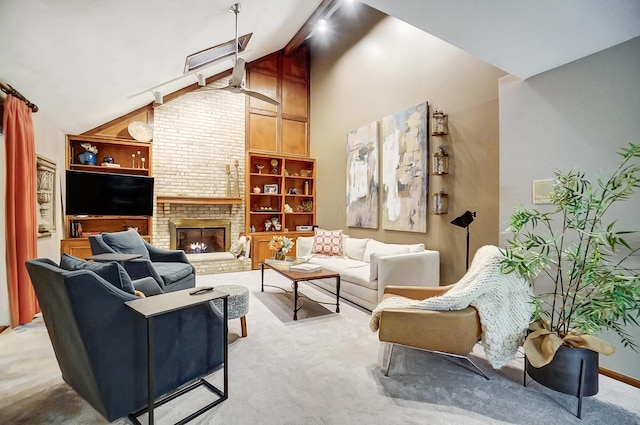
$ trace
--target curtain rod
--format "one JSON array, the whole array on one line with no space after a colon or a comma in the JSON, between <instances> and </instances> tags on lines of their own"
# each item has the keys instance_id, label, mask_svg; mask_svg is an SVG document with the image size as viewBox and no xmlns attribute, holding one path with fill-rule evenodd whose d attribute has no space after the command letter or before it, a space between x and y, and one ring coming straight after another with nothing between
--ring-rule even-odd
<instances>
[{"instance_id":1,"label":"curtain rod","mask_svg":"<svg viewBox=\"0 0 640 425\"><path fill-rule=\"evenodd\" d=\"M38 106L27 99L19 92L9 85L1 81L0 82L0 90L7 94L11 94L13 96L25 102L25 103L34 113L38 111Z\"/></svg>"}]
</instances>

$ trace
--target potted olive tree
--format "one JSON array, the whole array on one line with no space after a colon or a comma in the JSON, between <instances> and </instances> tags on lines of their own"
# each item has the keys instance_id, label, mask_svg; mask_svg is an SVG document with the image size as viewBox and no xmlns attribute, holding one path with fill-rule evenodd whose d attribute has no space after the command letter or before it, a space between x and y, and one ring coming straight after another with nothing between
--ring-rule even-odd
<instances>
[{"instance_id":1,"label":"potted olive tree","mask_svg":"<svg viewBox=\"0 0 640 425\"><path fill-rule=\"evenodd\" d=\"M613 331L619 336L622 344L637 351L638 346L626 329L640 321L640 243L637 234L640 223L636 229L619 230L614 216L610 212L613 205L630 199L634 200L633 210L640 213L637 198L632 198L640 184L640 145L631 144L618 153L622 158L617 167L610 175L600 177L594 184L580 171L556 172L556 181L550 196L552 206L546 211L518 208L510 219L502 264L504 273L518 273L530 282L536 295L533 301L536 308L531 328L524 345L526 358L525 367L530 377L547 387L576 396L597 394L598 389L598 353L611 354L615 347L595 337L600 331ZM580 390L581 366L586 376L585 380ZM576 371L569 371L571 365L576 366Z\"/></svg>"}]
</instances>

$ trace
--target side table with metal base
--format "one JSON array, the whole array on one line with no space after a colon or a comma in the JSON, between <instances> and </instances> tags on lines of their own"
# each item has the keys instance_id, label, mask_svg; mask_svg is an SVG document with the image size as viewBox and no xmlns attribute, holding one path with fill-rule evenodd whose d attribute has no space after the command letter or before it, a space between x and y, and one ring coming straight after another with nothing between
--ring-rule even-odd
<instances>
[{"instance_id":1,"label":"side table with metal base","mask_svg":"<svg viewBox=\"0 0 640 425\"><path fill-rule=\"evenodd\" d=\"M217 291L212 291L190 296L192 290L188 289L129 301L124 303L146 319L147 325L148 380L147 384L148 392L148 406L128 416L135 424L140 424L137 417L148 411L148 425L154 425L154 408L172 400L202 385L219 396L219 398L183 419L175 424L183 424L189 421L212 408L228 398L228 326L227 321L228 311L227 294ZM153 318L167 313L211 301L217 299L223 299L223 339L224 349L223 360L224 364L223 373L223 390L219 389L202 378L190 385L157 401L154 396L154 368L153 331L152 322Z\"/></svg>"}]
</instances>

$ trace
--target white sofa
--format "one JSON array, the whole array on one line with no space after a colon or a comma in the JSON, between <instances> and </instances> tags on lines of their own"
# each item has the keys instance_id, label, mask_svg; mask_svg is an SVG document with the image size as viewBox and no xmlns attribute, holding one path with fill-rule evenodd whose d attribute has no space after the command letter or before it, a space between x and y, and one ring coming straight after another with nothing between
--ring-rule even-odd
<instances>
[{"instance_id":1,"label":"white sofa","mask_svg":"<svg viewBox=\"0 0 640 425\"><path fill-rule=\"evenodd\" d=\"M309 237L298 237L296 243L296 257L307 259L311 263L320 265L326 269L339 273L341 278L340 296L345 299L369 310L373 310L381 300L385 285L396 285L439 286L439 251L425 250L424 244L389 244L370 239L352 238L344 235L343 244L343 256L332 256L312 254L314 236ZM313 283L335 294L335 279L316 279Z\"/></svg>"}]
</instances>

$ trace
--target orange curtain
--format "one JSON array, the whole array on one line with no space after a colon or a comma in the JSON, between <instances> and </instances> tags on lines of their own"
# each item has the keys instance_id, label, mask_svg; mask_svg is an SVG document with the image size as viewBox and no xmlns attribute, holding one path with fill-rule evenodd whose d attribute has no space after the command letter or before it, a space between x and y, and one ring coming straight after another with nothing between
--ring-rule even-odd
<instances>
[{"instance_id":1,"label":"orange curtain","mask_svg":"<svg viewBox=\"0 0 640 425\"><path fill-rule=\"evenodd\" d=\"M5 153L5 215L7 272L11 320L11 326L32 322L35 314L40 311L32 284L25 266L25 261L37 257L36 169L35 144L31 109L22 101L9 94L4 103L3 121Z\"/></svg>"}]
</instances>

